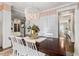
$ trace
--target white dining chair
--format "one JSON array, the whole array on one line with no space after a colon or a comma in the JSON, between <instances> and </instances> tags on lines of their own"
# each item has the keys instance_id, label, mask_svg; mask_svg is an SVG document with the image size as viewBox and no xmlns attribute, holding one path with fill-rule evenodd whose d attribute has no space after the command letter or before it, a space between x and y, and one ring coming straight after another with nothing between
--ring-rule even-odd
<instances>
[{"instance_id":1,"label":"white dining chair","mask_svg":"<svg viewBox=\"0 0 79 59\"><path fill-rule=\"evenodd\" d=\"M18 49L17 45L17 41L15 37L14 36L10 36L9 39L11 40L12 50L13 50L12 54L13 56L17 56L18 54L17 48Z\"/></svg>"},{"instance_id":2,"label":"white dining chair","mask_svg":"<svg viewBox=\"0 0 79 59\"><path fill-rule=\"evenodd\" d=\"M28 54L26 43L25 44L23 40L25 40L21 37L16 37L18 44L18 48L19 56L27 56Z\"/></svg>"},{"instance_id":3,"label":"white dining chair","mask_svg":"<svg viewBox=\"0 0 79 59\"><path fill-rule=\"evenodd\" d=\"M43 53L37 50L36 41L37 40L29 39L26 38L25 41L26 39L26 44L28 47L28 56L45 56L45 53Z\"/></svg>"}]
</instances>

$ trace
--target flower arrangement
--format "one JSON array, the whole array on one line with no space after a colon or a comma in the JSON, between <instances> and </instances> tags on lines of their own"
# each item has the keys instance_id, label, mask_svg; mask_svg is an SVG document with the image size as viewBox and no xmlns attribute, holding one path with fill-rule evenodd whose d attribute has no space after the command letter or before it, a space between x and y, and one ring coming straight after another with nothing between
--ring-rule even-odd
<instances>
[{"instance_id":1,"label":"flower arrangement","mask_svg":"<svg viewBox=\"0 0 79 59\"><path fill-rule=\"evenodd\" d=\"M31 28L31 30L33 30L37 33L41 30L37 27L39 26L33 25Z\"/></svg>"},{"instance_id":2,"label":"flower arrangement","mask_svg":"<svg viewBox=\"0 0 79 59\"><path fill-rule=\"evenodd\" d=\"M31 27L30 25L28 29L30 29L31 33L31 38L35 39L36 37L37 39L38 32L41 30L37 27L39 26L34 25Z\"/></svg>"}]
</instances>

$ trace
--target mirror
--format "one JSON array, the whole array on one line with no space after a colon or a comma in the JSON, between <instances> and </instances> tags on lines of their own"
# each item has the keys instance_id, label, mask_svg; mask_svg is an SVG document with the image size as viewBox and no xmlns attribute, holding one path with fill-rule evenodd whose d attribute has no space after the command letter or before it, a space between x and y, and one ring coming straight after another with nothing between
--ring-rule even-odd
<instances>
[{"instance_id":1,"label":"mirror","mask_svg":"<svg viewBox=\"0 0 79 59\"><path fill-rule=\"evenodd\" d=\"M72 53L74 48L73 43L74 45L74 10L70 10L66 11L63 11L58 13L59 19L59 35L60 43L62 48L65 48L66 51Z\"/></svg>"}]
</instances>

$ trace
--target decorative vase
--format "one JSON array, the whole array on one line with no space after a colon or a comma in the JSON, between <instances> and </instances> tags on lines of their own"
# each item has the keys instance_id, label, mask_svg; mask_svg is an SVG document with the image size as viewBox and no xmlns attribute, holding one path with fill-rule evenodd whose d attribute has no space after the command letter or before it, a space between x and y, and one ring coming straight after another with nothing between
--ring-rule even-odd
<instances>
[{"instance_id":1,"label":"decorative vase","mask_svg":"<svg viewBox=\"0 0 79 59\"><path fill-rule=\"evenodd\" d=\"M31 33L31 37L32 39L36 39L38 34L35 30L32 30Z\"/></svg>"}]
</instances>

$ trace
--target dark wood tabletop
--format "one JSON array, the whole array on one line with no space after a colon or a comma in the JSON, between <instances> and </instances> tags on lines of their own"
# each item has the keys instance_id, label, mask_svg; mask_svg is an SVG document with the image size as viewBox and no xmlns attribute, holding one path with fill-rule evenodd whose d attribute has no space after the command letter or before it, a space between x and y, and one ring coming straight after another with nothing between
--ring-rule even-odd
<instances>
[{"instance_id":1,"label":"dark wood tabletop","mask_svg":"<svg viewBox=\"0 0 79 59\"><path fill-rule=\"evenodd\" d=\"M65 50L61 48L58 38L47 38L47 39L43 41L40 43L37 42L36 44L39 51L40 51L47 54L47 55L52 56L65 56Z\"/></svg>"}]
</instances>

